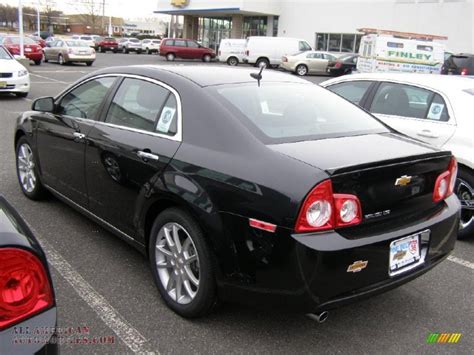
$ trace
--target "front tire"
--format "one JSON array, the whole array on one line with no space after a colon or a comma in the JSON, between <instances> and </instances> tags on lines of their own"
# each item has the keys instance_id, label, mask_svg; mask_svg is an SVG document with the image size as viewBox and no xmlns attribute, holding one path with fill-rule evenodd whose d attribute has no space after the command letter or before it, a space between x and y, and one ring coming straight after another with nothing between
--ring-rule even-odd
<instances>
[{"instance_id":1,"label":"front tire","mask_svg":"<svg viewBox=\"0 0 474 355\"><path fill-rule=\"evenodd\" d=\"M176 56L172 53L168 53L166 56L167 61L174 61Z\"/></svg>"},{"instance_id":2,"label":"front tire","mask_svg":"<svg viewBox=\"0 0 474 355\"><path fill-rule=\"evenodd\" d=\"M40 200L44 198L46 194L46 191L39 178L37 166L37 161L33 153L33 150L26 138L23 135L18 141L16 148L16 165L17 175L21 190L27 197L33 200Z\"/></svg>"},{"instance_id":3,"label":"front tire","mask_svg":"<svg viewBox=\"0 0 474 355\"><path fill-rule=\"evenodd\" d=\"M36 60L34 61L35 65L41 65L42 61L41 58L40 60Z\"/></svg>"},{"instance_id":4,"label":"front tire","mask_svg":"<svg viewBox=\"0 0 474 355\"><path fill-rule=\"evenodd\" d=\"M61 65L65 65L66 63L66 61L65 61L63 56L61 55L63 54L59 54L58 57L58 63Z\"/></svg>"},{"instance_id":5,"label":"front tire","mask_svg":"<svg viewBox=\"0 0 474 355\"><path fill-rule=\"evenodd\" d=\"M463 168L459 168L455 189L456 194L460 200L474 201L474 177L473 173ZM474 236L474 212L466 210L462 210L461 215L461 228L458 234L458 239L462 239Z\"/></svg>"},{"instance_id":6,"label":"front tire","mask_svg":"<svg viewBox=\"0 0 474 355\"><path fill-rule=\"evenodd\" d=\"M270 64L268 60L269 59L263 58L259 58L256 63L256 66L260 68L263 67L268 68Z\"/></svg>"},{"instance_id":7,"label":"front tire","mask_svg":"<svg viewBox=\"0 0 474 355\"><path fill-rule=\"evenodd\" d=\"M93 62L86 62L87 67L88 66L92 66Z\"/></svg>"},{"instance_id":8,"label":"front tire","mask_svg":"<svg viewBox=\"0 0 474 355\"><path fill-rule=\"evenodd\" d=\"M212 254L204 238L204 234L195 220L186 212L177 208L170 208L161 213L154 222L151 232L149 246L150 264L154 279L159 292L167 305L180 316L188 318L202 317L210 311L216 300L216 289Z\"/></svg>"},{"instance_id":9,"label":"front tire","mask_svg":"<svg viewBox=\"0 0 474 355\"><path fill-rule=\"evenodd\" d=\"M20 93L15 93L16 96L22 98L26 98L28 96L28 92L18 92Z\"/></svg>"},{"instance_id":10,"label":"front tire","mask_svg":"<svg viewBox=\"0 0 474 355\"><path fill-rule=\"evenodd\" d=\"M210 63L212 59L211 55L207 54L205 54L202 59L202 61L208 63L209 61Z\"/></svg>"}]
</instances>

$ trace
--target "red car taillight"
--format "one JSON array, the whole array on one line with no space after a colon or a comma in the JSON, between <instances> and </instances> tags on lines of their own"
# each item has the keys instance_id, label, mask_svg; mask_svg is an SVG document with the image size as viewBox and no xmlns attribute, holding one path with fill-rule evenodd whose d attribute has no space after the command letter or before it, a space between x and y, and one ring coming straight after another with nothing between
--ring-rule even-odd
<instances>
[{"instance_id":1,"label":"red car taillight","mask_svg":"<svg viewBox=\"0 0 474 355\"><path fill-rule=\"evenodd\" d=\"M461 75L468 75L469 73L469 72L468 68L463 68L461 71Z\"/></svg>"},{"instance_id":2,"label":"red car taillight","mask_svg":"<svg viewBox=\"0 0 474 355\"><path fill-rule=\"evenodd\" d=\"M433 202L438 202L443 200L453 194L455 186L457 176L458 168L456 159L453 157L450 162L448 170L439 175L435 183L433 194Z\"/></svg>"},{"instance_id":3,"label":"red car taillight","mask_svg":"<svg viewBox=\"0 0 474 355\"><path fill-rule=\"evenodd\" d=\"M310 232L328 230L336 228L359 224L362 219L362 212L360 202L357 196L345 194L334 194L331 180L326 180L314 187L307 196L302 206L298 216L295 228L296 232Z\"/></svg>"},{"instance_id":4,"label":"red car taillight","mask_svg":"<svg viewBox=\"0 0 474 355\"><path fill-rule=\"evenodd\" d=\"M8 248L0 249L0 331L20 322L31 316L49 308L54 304L53 293L46 270L40 260L34 254L22 249Z\"/></svg>"},{"instance_id":5,"label":"red car taillight","mask_svg":"<svg viewBox=\"0 0 474 355\"><path fill-rule=\"evenodd\" d=\"M336 62L335 64L335 68L339 69L340 68L342 67L342 63L340 62Z\"/></svg>"}]
</instances>

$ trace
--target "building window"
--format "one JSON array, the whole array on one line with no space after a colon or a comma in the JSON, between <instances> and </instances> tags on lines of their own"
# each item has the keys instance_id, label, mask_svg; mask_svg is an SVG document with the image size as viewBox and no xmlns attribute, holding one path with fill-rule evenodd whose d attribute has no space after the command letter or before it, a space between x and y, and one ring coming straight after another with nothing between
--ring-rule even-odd
<instances>
[{"instance_id":1,"label":"building window","mask_svg":"<svg viewBox=\"0 0 474 355\"><path fill-rule=\"evenodd\" d=\"M333 33L332 33L316 33L316 44L315 46L316 50L329 51L334 52L347 53L351 52L356 54L359 50L360 42L362 34Z\"/></svg>"},{"instance_id":2,"label":"building window","mask_svg":"<svg viewBox=\"0 0 474 355\"><path fill-rule=\"evenodd\" d=\"M243 26L243 37L246 38L250 36L266 36L267 34L267 17L265 16L258 17L254 16L256 17L244 17Z\"/></svg>"},{"instance_id":3,"label":"building window","mask_svg":"<svg viewBox=\"0 0 474 355\"><path fill-rule=\"evenodd\" d=\"M278 35L279 16L274 16L273 19L273 37L277 37Z\"/></svg>"}]
</instances>

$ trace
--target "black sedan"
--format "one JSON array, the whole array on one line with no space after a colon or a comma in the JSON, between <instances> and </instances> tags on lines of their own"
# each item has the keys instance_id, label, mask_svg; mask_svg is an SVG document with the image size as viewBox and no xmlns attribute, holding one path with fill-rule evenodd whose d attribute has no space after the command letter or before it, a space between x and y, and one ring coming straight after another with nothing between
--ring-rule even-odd
<instances>
[{"instance_id":1,"label":"black sedan","mask_svg":"<svg viewBox=\"0 0 474 355\"><path fill-rule=\"evenodd\" d=\"M334 61L329 61L327 68L327 72L332 75L337 76L353 73L351 72L356 69L358 59L359 55L357 54L345 54L338 58Z\"/></svg>"},{"instance_id":2,"label":"black sedan","mask_svg":"<svg viewBox=\"0 0 474 355\"><path fill-rule=\"evenodd\" d=\"M16 211L4 198L0 196L0 354L56 354L58 350L56 334L56 308L54 292L46 258L41 247L28 227Z\"/></svg>"},{"instance_id":3,"label":"black sedan","mask_svg":"<svg viewBox=\"0 0 474 355\"><path fill-rule=\"evenodd\" d=\"M263 305L282 305L325 316L327 310L363 297L389 290L419 276L444 260L453 249L459 224L460 203L453 193L457 164L450 152L440 151L392 131L368 113L330 92L306 81L276 72L257 73L248 69L182 66L130 66L104 69L88 75L54 98L42 98L35 101L31 110L18 117L15 140L19 182L24 194L32 199L39 199L49 192L111 231L147 255L159 293L170 308L186 318L205 315L219 299Z\"/></svg>"}]
</instances>

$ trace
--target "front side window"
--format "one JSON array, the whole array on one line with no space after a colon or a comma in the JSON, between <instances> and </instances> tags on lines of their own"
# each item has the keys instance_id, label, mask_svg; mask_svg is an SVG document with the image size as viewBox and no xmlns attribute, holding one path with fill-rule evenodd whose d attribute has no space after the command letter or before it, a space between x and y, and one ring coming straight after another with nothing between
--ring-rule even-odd
<instances>
[{"instance_id":1,"label":"front side window","mask_svg":"<svg viewBox=\"0 0 474 355\"><path fill-rule=\"evenodd\" d=\"M83 84L66 94L61 100L59 104L57 113L63 115L79 118L96 120L98 115L98 110L109 89L115 81L115 77L105 77L103 78L93 79Z\"/></svg>"},{"instance_id":2,"label":"front side window","mask_svg":"<svg viewBox=\"0 0 474 355\"><path fill-rule=\"evenodd\" d=\"M370 112L374 113L423 119L427 117L427 112L433 120L439 115L440 120L443 112L446 108L446 104L437 104L434 100L436 95L431 91L413 86L401 84L384 82L379 87L375 95ZM443 105L442 110L440 105Z\"/></svg>"},{"instance_id":3,"label":"front side window","mask_svg":"<svg viewBox=\"0 0 474 355\"><path fill-rule=\"evenodd\" d=\"M187 43L188 47L193 48L199 48L199 46L196 42L192 41L187 41Z\"/></svg>"},{"instance_id":4,"label":"front side window","mask_svg":"<svg viewBox=\"0 0 474 355\"><path fill-rule=\"evenodd\" d=\"M369 88L373 82L365 81L351 81L353 82L348 82L332 85L327 88L329 90L341 96L355 104L359 105L362 99Z\"/></svg>"},{"instance_id":5,"label":"front side window","mask_svg":"<svg viewBox=\"0 0 474 355\"><path fill-rule=\"evenodd\" d=\"M182 40L175 40L174 42L174 46L179 47L186 47L186 41Z\"/></svg>"},{"instance_id":6,"label":"front side window","mask_svg":"<svg viewBox=\"0 0 474 355\"><path fill-rule=\"evenodd\" d=\"M173 136L177 131L177 108L176 99L170 91L160 85L139 79L125 78L115 96L108 111L105 122L115 125Z\"/></svg>"},{"instance_id":7,"label":"front side window","mask_svg":"<svg viewBox=\"0 0 474 355\"><path fill-rule=\"evenodd\" d=\"M266 144L289 142L374 133L388 132L388 129L370 115L354 105L326 90L315 85L282 83L267 83L259 87L254 83L246 85L230 85L222 87L209 88L208 90L214 90L223 100L223 104L231 110L256 137Z\"/></svg>"}]
</instances>

